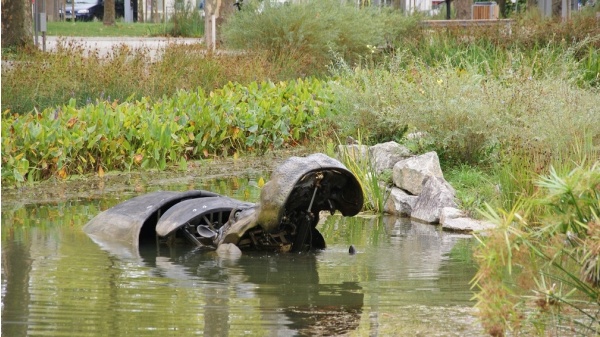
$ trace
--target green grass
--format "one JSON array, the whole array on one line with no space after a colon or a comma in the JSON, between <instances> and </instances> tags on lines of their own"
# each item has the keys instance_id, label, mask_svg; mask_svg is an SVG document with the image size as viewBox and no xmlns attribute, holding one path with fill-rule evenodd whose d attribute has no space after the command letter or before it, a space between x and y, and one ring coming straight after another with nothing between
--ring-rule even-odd
<instances>
[{"instance_id":1,"label":"green grass","mask_svg":"<svg viewBox=\"0 0 600 337\"><path fill-rule=\"evenodd\" d=\"M274 81L286 80L280 76L277 68L260 55L254 54L223 54L207 53L203 44L173 45L166 48L162 58L153 61L151 52L146 48L137 49L120 47L114 47L110 55L88 54L84 47L76 43L65 42L53 53L35 53L31 55L13 54L14 61L10 67L2 67L1 107L3 112L8 109L15 113L28 113L66 104L72 99L76 100L78 106L104 99L123 101L129 99L133 100L145 97L157 98L174 95L177 90L195 91L199 87L207 91L223 87L229 82L235 82L243 84L270 79Z\"/></svg>"},{"instance_id":2,"label":"green grass","mask_svg":"<svg viewBox=\"0 0 600 337\"><path fill-rule=\"evenodd\" d=\"M270 60L302 69L306 74L313 74L324 71L333 59L338 56L353 64L372 53L372 47L385 44L383 16L366 9L360 10L353 5L341 5L337 0L322 0L272 7L268 6L261 12L249 6L230 18L222 30L224 39L228 46L239 49L257 51L268 51ZM400 12L396 11L396 16L400 16Z\"/></svg>"},{"instance_id":3,"label":"green grass","mask_svg":"<svg viewBox=\"0 0 600 337\"><path fill-rule=\"evenodd\" d=\"M47 22L47 36L72 37L145 37L156 36L158 32L165 32L173 25L168 22L166 26L164 23L132 23L118 22L113 26L105 26L99 21L85 22L75 21L77 22L66 21L64 22Z\"/></svg>"},{"instance_id":4,"label":"green grass","mask_svg":"<svg viewBox=\"0 0 600 337\"><path fill-rule=\"evenodd\" d=\"M204 34L204 21L199 12L192 7L187 6L185 7L178 7L168 22L154 23L127 23L119 19L114 26L106 26L100 21L95 20L90 22L75 21L47 22L47 35L51 36L68 37L144 37L163 36L202 37Z\"/></svg>"}]
</instances>

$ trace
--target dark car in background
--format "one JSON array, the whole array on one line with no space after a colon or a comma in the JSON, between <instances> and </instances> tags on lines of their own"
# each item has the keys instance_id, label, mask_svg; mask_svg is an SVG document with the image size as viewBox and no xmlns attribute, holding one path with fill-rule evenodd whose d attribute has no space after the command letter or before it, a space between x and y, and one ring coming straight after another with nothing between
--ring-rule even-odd
<instances>
[{"instance_id":1,"label":"dark car in background","mask_svg":"<svg viewBox=\"0 0 600 337\"><path fill-rule=\"evenodd\" d=\"M64 19L69 20L73 19L81 21L90 21L94 19L102 20L104 12L104 0L66 0L65 11ZM116 17L124 17L124 1L115 1L115 9ZM74 6L74 16L73 13L73 1L75 1ZM61 9L60 14L62 19L62 11Z\"/></svg>"}]
</instances>

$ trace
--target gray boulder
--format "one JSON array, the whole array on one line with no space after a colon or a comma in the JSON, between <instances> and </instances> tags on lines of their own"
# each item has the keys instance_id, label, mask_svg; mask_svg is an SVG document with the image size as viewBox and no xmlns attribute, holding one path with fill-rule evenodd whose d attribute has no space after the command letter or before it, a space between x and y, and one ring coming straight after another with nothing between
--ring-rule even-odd
<instances>
[{"instance_id":1,"label":"gray boulder","mask_svg":"<svg viewBox=\"0 0 600 337\"><path fill-rule=\"evenodd\" d=\"M440 215L440 223L443 229L445 230L463 232L480 232L488 230L497 227L492 223L478 220L470 218L465 216L464 212L456 208L452 207L446 207L441 210Z\"/></svg>"},{"instance_id":2,"label":"gray boulder","mask_svg":"<svg viewBox=\"0 0 600 337\"><path fill-rule=\"evenodd\" d=\"M339 144L337 148L338 157L342 158L347 157L355 161L359 162L365 160L369 160L369 146L365 145L356 144L344 145Z\"/></svg>"},{"instance_id":3,"label":"gray boulder","mask_svg":"<svg viewBox=\"0 0 600 337\"><path fill-rule=\"evenodd\" d=\"M465 217L465 215L463 211L457 208L453 207L445 207L441 210L440 215L440 224L444 223L443 222L458 218Z\"/></svg>"},{"instance_id":4,"label":"gray boulder","mask_svg":"<svg viewBox=\"0 0 600 337\"><path fill-rule=\"evenodd\" d=\"M399 161L393 167L393 181L396 186L414 195L419 195L423 188L424 181L429 177L438 177L443 179L443 173L440 166L438 157L436 152L429 152L424 154Z\"/></svg>"},{"instance_id":5,"label":"gray boulder","mask_svg":"<svg viewBox=\"0 0 600 337\"><path fill-rule=\"evenodd\" d=\"M390 141L391 142L382 143L374 145L369 148L369 152L371 156L372 166L377 173L381 173L388 169L393 169L394 165L398 162L410 156L410 150L396 142Z\"/></svg>"},{"instance_id":6,"label":"gray boulder","mask_svg":"<svg viewBox=\"0 0 600 337\"><path fill-rule=\"evenodd\" d=\"M401 189L396 187L392 187L389 191L390 192L387 200L384 206L384 213L391 214L401 216L410 216L418 198L418 196L411 195L407 193Z\"/></svg>"},{"instance_id":7,"label":"gray boulder","mask_svg":"<svg viewBox=\"0 0 600 337\"><path fill-rule=\"evenodd\" d=\"M439 223L441 210L445 207L452 207L456 208L458 204L454 201L455 195L455 191L452 186L441 177L429 176L426 179L423 185L422 190L418 197L412 213L411 214L411 218L428 223Z\"/></svg>"}]
</instances>

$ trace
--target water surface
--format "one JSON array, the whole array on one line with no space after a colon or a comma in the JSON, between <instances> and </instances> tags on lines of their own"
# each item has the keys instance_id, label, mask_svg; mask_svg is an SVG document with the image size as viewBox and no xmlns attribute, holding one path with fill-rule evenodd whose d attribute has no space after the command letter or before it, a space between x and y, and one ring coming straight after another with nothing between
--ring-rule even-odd
<instances>
[{"instance_id":1,"label":"water surface","mask_svg":"<svg viewBox=\"0 0 600 337\"><path fill-rule=\"evenodd\" d=\"M158 189L181 190L206 189L250 201L258 200L257 176L209 180L193 183L137 187L104 193L88 193L91 197L66 198L58 202L14 203L2 208L2 336L194 336L317 336L483 336L475 317L469 281L476 271L468 253L473 241L469 237L440 231L437 227L401 219L362 215L354 218L345 218L337 215L324 217L319 227L328 245L326 250L308 254L245 254L238 260L224 259L209 251L186 249L159 250L151 246L135 251L100 246L82 232L83 225L99 212L135 195ZM347 254L351 244L357 248L357 255Z\"/></svg>"}]
</instances>

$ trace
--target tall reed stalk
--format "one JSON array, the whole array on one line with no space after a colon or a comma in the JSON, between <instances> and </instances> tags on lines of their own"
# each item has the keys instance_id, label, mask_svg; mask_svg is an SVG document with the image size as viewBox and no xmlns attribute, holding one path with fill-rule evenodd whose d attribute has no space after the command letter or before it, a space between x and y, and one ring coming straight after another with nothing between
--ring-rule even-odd
<instances>
[{"instance_id":1,"label":"tall reed stalk","mask_svg":"<svg viewBox=\"0 0 600 337\"><path fill-rule=\"evenodd\" d=\"M357 143L349 146L343 145L339 146L341 159L345 166L357 177L362 189L364 197L364 203L363 210L380 213L383 212L385 203L389 194L381 181L381 175L373 168L372 159L366 146L362 145L362 138L359 129Z\"/></svg>"}]
</instances>

